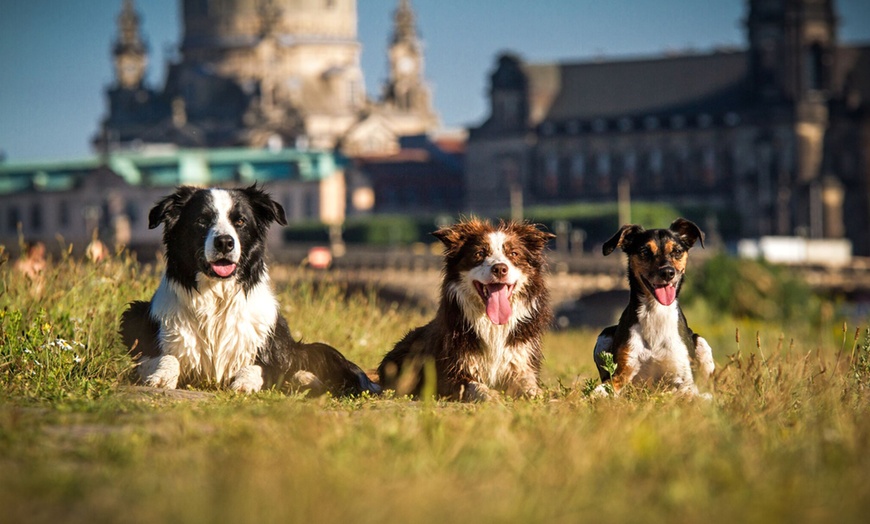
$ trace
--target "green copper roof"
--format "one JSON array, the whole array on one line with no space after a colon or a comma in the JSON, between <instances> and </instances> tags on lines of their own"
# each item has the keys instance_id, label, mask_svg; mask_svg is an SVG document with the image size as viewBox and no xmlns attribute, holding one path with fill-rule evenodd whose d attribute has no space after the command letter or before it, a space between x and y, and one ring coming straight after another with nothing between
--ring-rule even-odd
<instances>
[{"instance_id":1,"label":"green copper roof","mask_svg":"<svg viewBox=\"0 0 870 524\"><path fill-rule=\"evenodd\" d=\"M261 149L226 148L222 149L188 149L142 152L119 152L110 154L105 162L107 166L131 185L163 186L194 185L204 186L237 182L241 184L287 180L318 181L330 177L341 163L334 153L323 151L303 151L291 149L272 151ZM88 175L101 166L100 158L95 156L87 159L34 162L0 162L0 195L30 190L43 191L62 191L72 188L80 178Z\"/></svg>"}]
</instances>

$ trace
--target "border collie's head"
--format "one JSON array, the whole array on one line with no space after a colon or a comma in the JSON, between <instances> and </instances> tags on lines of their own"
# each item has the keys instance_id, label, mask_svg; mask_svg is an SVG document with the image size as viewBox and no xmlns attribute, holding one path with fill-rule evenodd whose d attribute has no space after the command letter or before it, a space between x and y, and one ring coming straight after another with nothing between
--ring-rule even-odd
<instances>
[{"instance_id":1,"label":"border collie's head","mask_svg":"<svg viewBox=\"0 0 870 524\"><path fill-rule=\"evenodd\" d=\"M546 290L543 283L542 270L545 262L543 252L553 234L541 231L531 224L501 221L496 227L486 220L470 219L432 233L445 245L445 276L443 293L453 296L466 311L473 316L485 314L493 324L502 325L510 323L514 305L519 299L529 303L532 296L545 296Z\"/></svg>"},{"instance_id":2,"label":"border collie's head","mask_svg":"<svg viewBox=\"0 0 870 524\"><path fill-rule=\"evenodd\" d=\"M634 281L633 286L643 292L645 296L652 298L664 306L670 306L677 299L687 264L689 250L698 240L703 248L704 233L693 222L679 217L668 229L658 229L646 230L638 225L624 225L603 246L603 255L610 255L618 246L628 255L629 278Z\"/></svg>"},{"instance_id":3,"label":"border collie's head","mask_svg":"<svg viewBox=\"0 0 870 524\"><path fill-rule=\"evenodd\" d=\"M198 275L214 280L238 279L247 290L259 281L265 266L263 258L267 231L271 223L287 224L284 209L256 184L244 189L205 189L183 186L157 203L149 213L149 229L164 224L163 241L166 248L166 275L188 289L196 288Z\"/></svg>"}]
</instances>

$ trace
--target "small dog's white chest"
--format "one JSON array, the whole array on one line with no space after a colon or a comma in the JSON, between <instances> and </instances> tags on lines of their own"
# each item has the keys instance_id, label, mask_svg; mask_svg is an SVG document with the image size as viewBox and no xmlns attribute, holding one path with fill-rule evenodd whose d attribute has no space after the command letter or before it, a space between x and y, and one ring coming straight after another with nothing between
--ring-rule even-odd
<instances>
[{"instance_id":1,"label":"small dog's white chest","mask_svg":"<svg viewBox=\"0 0 870 524\"><path fill-rule=\"evenodd\" d=\"M186 381L211 381L221 384L228 382L243 368L254 363L258 349L264 345L272 332L277 319L277 306L276 301L267 283L260 283L246 294L236 282L200 283L200 290L190 292L164 278L152 301L151 316L160 323L159 340L163 354L175 356L179 360L182 379Z\"/></svg>"},{"instance_id":2,"label":"small dog's white chest","mask_svg":"<svg viewBox=\"0 0 870 524\"><path fill-rule=\"evenodd\" d=\"M628 366L635 371L633 380L640 382L664 380L679 388L690 387L693 383L689 351L679 333L679 311L675 303L670 306L655 304L651 306L642 305L638 311L638 323L631 327L628 346L629 352Z\"/></svg>"}]
</instances>

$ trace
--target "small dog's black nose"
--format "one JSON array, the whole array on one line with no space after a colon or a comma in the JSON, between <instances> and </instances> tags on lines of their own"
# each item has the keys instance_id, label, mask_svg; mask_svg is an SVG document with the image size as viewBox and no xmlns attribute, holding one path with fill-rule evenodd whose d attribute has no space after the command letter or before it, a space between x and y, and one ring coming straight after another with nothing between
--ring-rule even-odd
<instances>
[{"instance_id":1,"label":"small dog's black nose","mask_svg":"<svg viewBox=\"0 0 870 524\"><path fill-rule=\"evenodd\" d=\"M220 235L214 238L214 246L216 250L220 253L227 253L231 252L234 248L234 238L230 235Z\"/></svg>"},{"instance_id":2,"label":"small dog's black nose","mask_svg":"<svg viewBox=\"0 0 870 524\"><path fill-rule=\"evenodd\" d=\"M502 278L507 276L509 270L507 265L503 263L498 263L493 265L491 269L492 274L498 277L502 277Z\"/></svg>"},{"instance_id":3,"label":"small dog's black nose","mask_svg":"<svg viewBox=\"0 0 870 524\"><path fill-rule=\"evenodd\" d=\"M676 273L675 269L672 267L664 267L659 269L659 274L660 278L666 281L669 281L673 279Z\"/></svg>"}]
</instances>

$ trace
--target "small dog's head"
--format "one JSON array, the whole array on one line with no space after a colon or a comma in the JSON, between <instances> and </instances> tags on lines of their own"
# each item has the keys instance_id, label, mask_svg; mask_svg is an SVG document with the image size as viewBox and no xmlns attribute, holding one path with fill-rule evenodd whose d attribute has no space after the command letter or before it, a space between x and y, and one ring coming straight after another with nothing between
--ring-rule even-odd
<instances>
[{"instance_id":1,"label":"small dog's head","mask_svg":"<svg viewBox=\"0 0 870 524\"><path fill-rule=\"evenodd\" d=\"M253 265L262 264L266 235L269 226L273 221L283 225L287 223L283 208L261 189L254 185L244 189L200 189L188 186L180 187L172 194L159 201L149 213L149 229L164 225L163 239L167 250L167 271L191 285L197 274L201 274L211 279L228 279L238 274L247 277L259 269Z\"/></svg>"},{"instance_id":2,"label":"small dog's head","mask_svg":"<svg viewBox=\"0 0 870 524\"><path fill-rule=\"evenodd\" d=\"M487 221L470 219L432 233L445 245L445 290L453 293L462 306L487 315L491 322L500 325L510 323L515 297L525 295L530 280L539 278L544 262L543 252L548 242L555 235L541 230L529 223L501 222L495 227Z\"/></svg>"},{"instance_id":3,"label":"small dog's head","mask_svg":"<svg viewBox=\"0 0 870 524\"><path fill-rule=\"evenodd\" d=\"M698 241L703 245L704 234L693 222L680 218L672 223L668 229L658 229L646 230L638 225L624 225L603 246L603 255L610 255L618 246L628 255L629 278L634 280L641 291L665 306L669 306L676 300L687 265L689 249Z\"/></svg>"}]
</instances>

